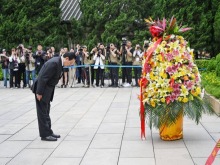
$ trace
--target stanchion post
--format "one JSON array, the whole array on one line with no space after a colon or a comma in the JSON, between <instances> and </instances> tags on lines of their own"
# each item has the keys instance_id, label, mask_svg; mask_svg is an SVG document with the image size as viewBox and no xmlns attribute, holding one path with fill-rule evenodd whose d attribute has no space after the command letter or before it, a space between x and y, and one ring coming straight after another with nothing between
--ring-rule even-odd
<instances>
[{"instance_id":1,"label":"stanchion post","mask_svg":"<svg viewBox=\"0 0 220 165\"><path fill-rule=\"evenodd\" d=\"M89 84L91 89L92 85L91 82L92 84L91 79L91 65L89 65L89 79L90 83Z\"/></svg>"}]
</instances>

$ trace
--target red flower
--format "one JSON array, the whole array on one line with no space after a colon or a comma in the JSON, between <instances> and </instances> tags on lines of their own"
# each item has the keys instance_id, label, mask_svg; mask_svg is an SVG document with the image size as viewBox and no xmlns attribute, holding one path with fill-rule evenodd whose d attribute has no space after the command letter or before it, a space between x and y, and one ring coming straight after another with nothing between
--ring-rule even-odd
<instances>
[{"instance_id":1,"label":"red flower","mask_svg":"<svg viewBox=\"0 0 220 165\"><path fill-rule=\"evenodd\" d=\"M140 79L139 80L139 85L145 88L147 86L148 82L148 81L145 77Z\"/></svg>"},{"instance_id":2,"label":"red flower","mask_svg":"<svg viewBox=\"0 0 220 165\"><path fill-rule=\"evenodd\" d=\"M153 37L159 37L162 33L163 31L164 30L156 26L151 26L150 29L150 33L151 33Z\"/></svg>"}]
</instances>

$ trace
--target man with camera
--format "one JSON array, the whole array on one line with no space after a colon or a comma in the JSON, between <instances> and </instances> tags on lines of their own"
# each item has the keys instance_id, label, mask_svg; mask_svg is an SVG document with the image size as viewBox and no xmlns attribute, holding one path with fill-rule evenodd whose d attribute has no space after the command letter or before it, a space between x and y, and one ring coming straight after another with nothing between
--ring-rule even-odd
<instances>
[{"instance_id":1,"label":"man with camera","mask_svg":"<svg viewBox=\"0 0 220 165\"><path fill-rule=\"evenodd\" d=\"M137 66L132 69L134 69L135 83L136 83L135 86L137 87L139 86L138 79L140 78L141 74L141 66L142 62L141 64L142 58L142 53L141 48L139 44L137 44L133 53L133 66Z\"/></svg>"},{"instance_id":2,"label":"man with camera","mask_svg":"<svg viewBox=\"0 0 220 165\"><path fill-rule=\"evenodd\" d=\"M0 62L2 65L3 74L4 82L4 87L7 88L7 80L9 73L9 57L8 57L5 49L3 49L2 52L2 54L0 54Z\"/></svg>"},{"instance_id":3,"label":"man with camera","mask_svg":"<svg viewBox=\"0 0 220 165\"><path fill-rule=\"evenodd\" d=\"M48 47L46 50L46 52L44 56L43 55L44 63L46 62L53 57L53 54L51 53L53 53L51 49L51 48Z\"/></svg>"},{"instance_id":4,"label":"man with camera","mask_svg":"<svg viewBox=\"0 0 220 165\"><path fill-rule=\"evenodd\" d=\"M23 77L23 88L26 87L26 78L25 63L25 56L24 58L25 54L25 50L27 49L25 49L23 44L19 44L19 46L17 48L18 56L20 60L18 74L18 88L20 88L21 84L21 80Z\"/></svg>"},{"instance_id":5,"label":"man with camera","mask_svg":"<svg viewBox=\"0 0 220 165\"><path fill-rule=\"evenodd\" d=\"M123 66L127 66L129 67L123 67L122 70L122 86L125 87L129 87L131 86L132 78L132 68L130 66L132 66L133 56L133 48L131 47L132 45L131 41L126 41L126 39L123 39L123 41L120 53L121 53L122 57L122 64ZM126 83L125 79L126 77L127 81Z\"/></svg>"},{"instance_id":6,"label":"man with camera","mask_svg":"<svg viewBox=\"0 0 220 165\"><path fill-rule=\"evenodd\" d=\"M19 79L18 75L19 77L19 66L20 60L18 56L18 53L16 48L12 48L11 52L11 56L9 57L9 61L10 77L10 88L12 89L14 85L12 84L15 84L15 87L18 88L19 86L18 79ZM15 82L13 82L13 79L15 79Z\"/></svg>"},{"instance_id":7,"label":"man with camera","mask_svg":"<svg viewBox=\"0 0 220 165\"><path fill-rule=\"evenodd\" d=\"M75 52L76 58L76 64L79 66L83 64L83 60L82 53L83 49L82 48L79 44L77 44ZM82 75L82 67L77 67L77 74L78 84L82 83L81 82L81 81L84 82Z\"/></svg>"},{"instance_id":8,"label":"man with camera","mask_svg":"<svg viewBox=\"0 0 220 165\"><path fill-rule=\"evenodd\" d=\"M33 56L35 59L35 65L36 69L35 67L36 73L37 75L40 71L44 63L44 58L43 57L45 56L45 52L44 52L41 44L40 43L37 47L37 51L36 52Z\"/></svg>"},{"instance_id":9,"label":"man with camera","mask_svg":"<svg viewBox=\"0 0 220 165\"><path fill-rule=\"evenodd\" d=\"M34 83L35 79L35 59L33 58L32 47L30 46L26 49L25 53L25 57L26 73L26 79L27 87L31 87L30 79L30 75L31 75L33 83Z\"/></svg>"},{"instance_id":10,"label":"man with camera","mask_svg":"<svg viewBox=\"0 0 220 165\"><path fill-rule=\"evenodd\" d=\"M83 69L84 76L85 82L85 87L89 87L90 85L90 77L89 68L92 63L93 63L93 59L90 58L92 57L91 54L87 51L87 47L85 46L81 47L83 48L83 54L82 52L83 58L83 63L85 66Z\"/></svg>"},{"instance_id":11,"label":"man with camera","mask_svg":"<svg viewBox=\"0 0 220 165\"><path fill-rule=\"evenodd\" d=\"M120 61L120 53L117 49L113 43L111 43L108 48L108 45L107 48L107 52L106 50L107 54L106 52L108 59L109 65L115 66L117 67L111 67L110 70L111 79L111 83L110 87L118 87L118 80L119 68L117 66L119 65Z\"/></svg>"},{"instance_id":12,"label":"man with camera","mask_svg":"<svg viewBox=\"0 0 220 165\"><path fill-rule=\"evenodd\" d=\"M89 58L91 63L90 64L94 66L91 66L91 84L94 88L95 87L94 82L95 76L94 63L95 65L94 57L98 50L98 49L99 48L95 47L91 50Z\"/></svg>"}]
</instances>

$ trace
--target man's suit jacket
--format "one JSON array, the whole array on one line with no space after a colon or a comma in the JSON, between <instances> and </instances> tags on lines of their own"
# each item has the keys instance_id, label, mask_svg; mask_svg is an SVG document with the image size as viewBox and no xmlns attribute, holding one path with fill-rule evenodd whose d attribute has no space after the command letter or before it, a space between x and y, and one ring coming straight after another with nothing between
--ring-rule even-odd
<instances>
[{"instance_id":1,"label":"man's suit jacket","mask_svg":"<svg viewBox=\"0 0 220 165\"><path fill-rule=\"evenodd\" d=\"M54 57L45 63L42 67L39 73L38 77L34 83L32 87L32 89L33 93L37 94L42 95L42 101L48 103L53 100L54 90L57 83L58 83L62 73L63 68L62 64L61 57Z\"/></svg>"}]
</instances>

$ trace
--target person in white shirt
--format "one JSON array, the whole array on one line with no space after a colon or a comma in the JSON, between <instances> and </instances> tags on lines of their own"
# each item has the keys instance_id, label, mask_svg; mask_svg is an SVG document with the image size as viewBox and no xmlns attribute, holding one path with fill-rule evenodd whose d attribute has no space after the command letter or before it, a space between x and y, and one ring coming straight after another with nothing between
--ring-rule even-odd
<instances>
[{"instance_id":1,"label":"person in white shirt","mask_svg":"<svg viewBox=\"0 0 220 165\"><path fill-rule=\"evenodd\" d=\"M9 57L9 61L10 77L10 88L13 88L13 77L15 77L15 87L18 88L19 86L19 81L18 83L19 77L19 66L20 60L18 56L17 51L15 48L12 48L11 56Z\"/></svg>"},{"instance_id":2,"label":"person in white shirt","mask_svg":"<svg viewBox=\"0 0 220 165\"><path fill-rule=\"evenodd\" d=\"M133 53L133 66L141 66L142 57L142 52L141 48L139 44L137 44ZM140 68L138 67L134 67L133 70L134 70L135 82L136 84L134 85L138 87L139 86L138 81L139 77L140 79L141 73L141 67Z\"/></svg>"},{"instance_id":3,"label":"person in white shirt","mask_svg":"<svg viewBox=\"0 0 220 165\"><path fill-rule=\"evenodd\" d=\"M96 72L96 86L98 87L100 83L100 78L101 80L101 88L104 87L104 72L105 56L105 52L104 45L102 44L100 44L99 48L95 55L94 56L95 65L94 68Z\"/></svg>"}]
</instances>

